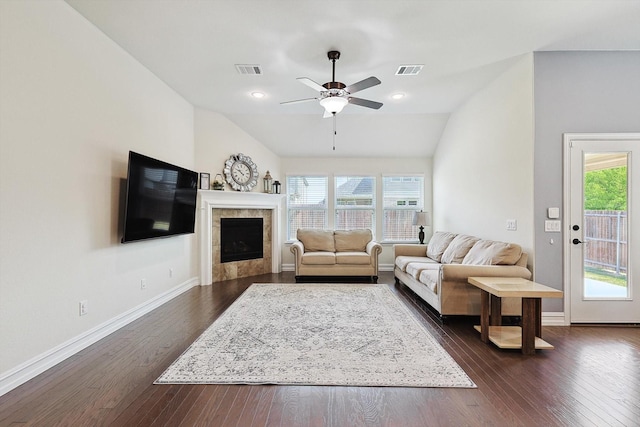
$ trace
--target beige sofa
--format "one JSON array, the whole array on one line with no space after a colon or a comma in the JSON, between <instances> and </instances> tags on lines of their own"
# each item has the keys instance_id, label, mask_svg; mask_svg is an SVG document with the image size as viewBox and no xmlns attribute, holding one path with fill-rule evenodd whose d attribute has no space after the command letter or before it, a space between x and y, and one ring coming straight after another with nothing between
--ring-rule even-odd
<instances>
[{"instance_id":1,"label":"beige sofa","mask_svg":"<svg viewBox=\"0 0 640 427\"><path fill-rule=\"evenodd\" d=\"M290 250L295 256L295 277L297 283L304 276L369 276L373 283L377 283L378 275L378 257L382 250L381 245L373 240L371 231L367 229L357 230L336 230L298 229L297 234L297 240L291 246Z\"/></svg>"},{"instance_id":2,"label":"beige sofa","mask_svg":"<svg viewBox=\"0 0 640 427\"><path fill-rule=\"evenodd\" d=\"M427 245L409 244L394 244L394 257L395 261L394 272L396 283L403 283L422 299L430 305L443 317L454 315L480 315L480 290L467 282L468 277L474 276L495 277L493 276L531 278L531 273L527 268L527 254L523 252L519 245L482 239L473 236L444 232L435 232ZM521 315L521 300L517 298L503 298L502 315Z\"/></svg>"}]
</instances>

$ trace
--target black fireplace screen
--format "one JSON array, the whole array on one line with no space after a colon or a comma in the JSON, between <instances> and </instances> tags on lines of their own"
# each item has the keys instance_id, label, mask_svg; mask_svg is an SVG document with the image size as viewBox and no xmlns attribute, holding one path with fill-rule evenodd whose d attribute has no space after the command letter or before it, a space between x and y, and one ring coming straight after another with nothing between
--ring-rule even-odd
<instances>
[{"instance_id":1,"label":"black fireplace screen","mask_svg":"<svg viewBox=\"0 0 640 427\"><path fill-rule=\"evenodd\" d=\"M263 218L221 218L221 263L262 258L263 258Z\"/></svg>"}]
</instances>

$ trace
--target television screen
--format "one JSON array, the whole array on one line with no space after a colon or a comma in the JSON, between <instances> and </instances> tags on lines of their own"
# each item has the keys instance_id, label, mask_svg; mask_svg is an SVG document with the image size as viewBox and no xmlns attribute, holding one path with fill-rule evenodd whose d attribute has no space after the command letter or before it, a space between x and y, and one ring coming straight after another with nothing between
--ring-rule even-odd
<instances>
[{"instance_id":1,"label":"television screen","mask_svg":"<svg viewBox=\"0 0 640 427\"><path fill-rule=\"evenodd\" d=\"M122 243L154 238L190 233L194 233L198 177L198 173L130 151L129 157L124 220L124 228Z\"/></svg>"}]
</instances>

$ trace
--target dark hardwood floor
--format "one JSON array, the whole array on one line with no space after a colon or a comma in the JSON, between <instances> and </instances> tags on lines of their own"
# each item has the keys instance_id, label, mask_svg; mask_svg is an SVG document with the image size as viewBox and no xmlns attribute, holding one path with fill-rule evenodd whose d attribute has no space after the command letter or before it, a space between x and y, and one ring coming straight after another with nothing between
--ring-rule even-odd
<instances>
[{"instance_id":1,"label":"dark hardwood floor","mask_svg":"<svg viewBox=\"0 0 640 427\"><path fill-rule=\"evenodd\" d=\"M153 385L153 381L253 282L293 282L292 273L271 274L194 288L0 398L0 426L179 426L542 426L640 426L640 329L628 327L544 327L543 335L556 349L529 356L483 344L473 329L474 319L453 319L443 326L417 306L409 290L393 285L393 274L382 273L379 282L389 284L476 383L478 389L216 385Z\"/></svg>"}]
</instances>

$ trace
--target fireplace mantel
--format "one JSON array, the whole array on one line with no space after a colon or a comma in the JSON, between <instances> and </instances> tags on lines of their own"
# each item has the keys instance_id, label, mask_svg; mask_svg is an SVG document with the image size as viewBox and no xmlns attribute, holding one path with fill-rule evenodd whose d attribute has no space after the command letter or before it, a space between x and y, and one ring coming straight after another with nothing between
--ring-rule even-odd
<instances>
[{"instance_id":1,"label":"fireplace mantel","mask_svg":"<svg viewBox=\"0 0 640 427\"><path fill-rule=\"evenodd\" d=\"M239 192L207 190L198 190L200 233L200 285L212 285L212 223L213 209L265 209L272 210L272 272L281 272L281 236L280 227L284 203L284 195L252 192Z\"/></svg>"}]
</instances>

